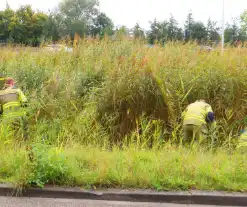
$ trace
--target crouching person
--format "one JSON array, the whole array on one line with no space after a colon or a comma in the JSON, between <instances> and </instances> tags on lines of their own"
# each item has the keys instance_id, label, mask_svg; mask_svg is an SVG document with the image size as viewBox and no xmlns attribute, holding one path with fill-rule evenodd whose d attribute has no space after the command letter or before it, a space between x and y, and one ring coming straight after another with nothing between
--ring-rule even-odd
<instances>
[{"instance_id":1,"label":"crouching person","mask_svg":"<svg viewBox=\"0 0 247 207\"><path fill-rule=\"evenodd\" d=\"M26 97L20 89L16 88L15 89L15 84L14 79L10 78L6 78L3 90L0 90L0 107L1 121L7 128L7 125L13 127L16 132L20 129L24 129L23 130L24 139L27 139L27 125L26 112L25 108L27 105L27 99Z\"/></svg>"},{"instance_id":2,"label":"crouching person","mask_svg":"<svg viewBox=\"0 0 247 207\"><path fill-rule=\"evenodd\" d=\"M215 129L216 124L214 114L211 106L204 101L206 100L199 100L189 105L185 110L182 115L183 121L184 141L187 142L191 142L192 145L196 139L198 141L200 142L204 140L207 136L209 132L210 129Z\"/></svg>"}]
</instances>

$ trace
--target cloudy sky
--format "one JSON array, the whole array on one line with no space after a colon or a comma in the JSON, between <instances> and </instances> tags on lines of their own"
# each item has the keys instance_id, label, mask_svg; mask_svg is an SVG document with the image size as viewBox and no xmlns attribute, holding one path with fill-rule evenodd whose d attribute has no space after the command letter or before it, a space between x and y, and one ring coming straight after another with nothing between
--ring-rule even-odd
<instances>
[{"instance_id":1,"label":"cloudy sky","mask_svg":"<svg viewBox=\"0 0 247 207\"><path fill-rule=\"evenodd\" d=\"M183 24L189 11L192 10L195 19L200 20L206 22L209 17L214 20L221 22L222 18L222 0L100 0L100 5L101 11L105 12L108 16L112 18L116 26L117 25L125 25L128 27L133 27L137 21L141 26L147 29L149 25L149 21L153 20L155 17L159 20L163 20L169 18L170 14L173 14L179 22L181 24ZM247 7L247 0L225 0L225 15L226 21L231 21L231 19L239 16ZM57 5L60 0L7 0L11 7L15 9L22 4L31 4L35 8L40 9L46 11L53 8ZM1 9L5 7L5 0L0 0L0 7Z\"/></svg>"}]
</instances>

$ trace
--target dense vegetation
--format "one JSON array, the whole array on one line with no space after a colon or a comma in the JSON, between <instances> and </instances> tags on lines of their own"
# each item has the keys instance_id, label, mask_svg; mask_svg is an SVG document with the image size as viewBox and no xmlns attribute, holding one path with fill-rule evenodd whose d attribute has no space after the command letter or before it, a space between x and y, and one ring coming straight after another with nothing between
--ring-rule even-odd
<instances>
[{"instance_id":1,"label":"dense vegetation","mask_svg":"<svg viewBox=\"0 0 247 207\"><path fill-rule=\"evenodd\" d=\"M95 141L102 144L111 137L115 138L125 136L141 127L149 127L169 139L175 140L179 138L179 127L181 114L186 105L200 98L205 98L213 107L217 117L219 129L218 144L228 142L229 134L235 136L239 128L244 126L246 107L245 97L246 91L245 85L246 72L245 49L227 49L223 57L218 50L208 53L193 45L168 44L165 48L147 48L140 42L117 41L89 39L82 42L80 46L71 53L62 52L56 53L47 53L47 51L27 51L21 49L18 53L8 48L1 50L1 71L8 76L16 77L19 85L27 92L32 104L30 125L35 127L35 132L30 134L37 138L42 135L45 140L53 141L48 138L53 138L62 133L64 138L68 136L80 143ZM144 129L139 134L149 136ZM37 128L41 122L43 130ZM165 126L158 130L157 126Z\"/></svg>"},{"instance_id":2,"label":"dense vegetation","mask_svg":"<svg viewBox=\"0 0 247 207\"><path fill-rule=\"evenodd\" d=\"M28 5L22 6L14 12L7 3L6 9L0 12L0 41L12 43L36 46L42 43L50 41L56 42L62 39L71 39L88 36L98 36L102 38L106 35L110 36L114 39L119 35L125 34L135 38L143 39L153 45L157 41L163 44L170 41L196 41L201 44L217 45L220 41L221 25L209 18L207 25L194 19L191 12L188 14L186 23L182 28L172 14L169 20L159 21L155 20L150 23L150 28L146 31L137 23L134 28L128 28L124 26L118 27L114 27L113 21L104 13L99 10L99 2L96 0L61 0L60 4L50 12L46 13L39 11L35 11ZM234 18L231 23L227 23L225 31L225 43L236 46L247 40L246 28L247 22L247 13L243 12L242 16Z\"/></svg>"},{"instance_id":3,"label":"dense vegetation","mask_svg":"<svg viewBox=\"0 0 247 207\"><path fill-rule=\"evenodd\" d=\"M65 185L73 185L115 187L134 187L164 189L185 189L189 188L212 189L246 190L245 154L240 154L235 149L240 129L244 128L246 119L247 63L245 48L227 48L222 56L219 49L209 53L192 44L183 45L174 43L167 44L163 47L148 48L141 42L125 41L123 36L119 41L92 39L84 39L72 53L64 52L47 52L42 49L24 48L2 48L0 52L0 69L5 75L14 77L27 96L30 102L28 121L29 131L28 141L23 141L23 130L13 130L10 126L3 123L0 124L0 144L1 162L0 177L3 182L9 181L21 186L37 184L55 183ZM205 98L212 106L216 114L217 122L217 132L211 133L207 140L199 146L196 144L188 148L182 145L181 114L186 105L200 98Z\"/></svg>"}]
</instances>

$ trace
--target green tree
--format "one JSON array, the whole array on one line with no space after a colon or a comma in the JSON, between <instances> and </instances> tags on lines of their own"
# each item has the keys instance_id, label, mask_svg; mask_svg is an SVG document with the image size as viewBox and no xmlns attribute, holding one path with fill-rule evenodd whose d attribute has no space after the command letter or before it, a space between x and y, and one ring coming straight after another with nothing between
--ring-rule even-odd
<instances>
[{"instance_id":1,"label":"green tree","mask_svg":"<svg viewBox=\"0 0 247 207\"><path fill-rule=\"evenodd\" d=\"M11 32L16 24L16 19L15 12L10 8L8 4L7 3L5 10L1 11L0 12L0 41L8 42L7 41L9 40Z\"/></svg>"},{"instance_id":2,"label":"green tree","mask_svg":"<svg viewBox=\"0 0 247 207\"><path fill-rule=\"evenodd\" d=\"M167 21L159 22L155 19L152 23L151 21L150 30L148 33L148 40L150 44L154 44L156 42L160 42L158 43L164 44L166 41L168 37L168 27L169 23Z\"/></svg>"},{"instance_id":3,"label":"green tree","mask_svg":"<svg viewBox=\"0 0 247 207\"><path fill-rule=\"evenodd\" d=\"M239 34L238 37L239 41L243 42L247 41L247 38L246 29L245 29L241 27L239 30Z\"/></svg>"},{"instance_id":4,"label":"green tree","mask_svg":"<svg viewBox=\"0 0 247 207\"><path fill-rule=\"evenodd\" d=\"M142 29L138 23L137 22L133 29L133 35L135 39L144 39L145 37L145 33L143 29Z\"/></svg>"},{"instance_id":5,"label":"green tree","mask_svg":"<svg viewBox=\"0 0 247 207\"><path fill-rule=\"evenodd\" d=\"M247 10L246 10L241 14L240 19L241 26L240 31L240 39L242 42L247 40Z\"/></svg>"},{"instance_id":6,"label":"green tree","mask_svg":"<svg viewBox=\"0 0 247 207\"><path fill-rule=\"evenodd\" d=\"M75 21L82 20L83 20L87 22L88 23L93 20L93 16L94 17L98 14L98 10L97 5L98 7L99 3L97 0L63 0L59 5L59 10L62 15L64 15L64 17L69 19L72 21L77 20Z\"/></svg>"},{"instance_id":7,"label":"green tree","mask_svg":"<svg viewBox=\"0 0 247 207\"><path fill-rule=\"evenodd\" d=\"M152 23L151 21L150 28L150 32L149 30L147 35L148 37L148 41L150 44L154 44L156 40L157 41L159 37L159 31L160 33L159 29L160 25L159 27L159 22L155 19Z\"/></svg>"},{"instance_id":8,"label":"green tree","mask_svg":"<svg viewBox=\"0 0 247 207\"><path fill-rule=\"evenodd\" d=\"M114 24L113 23L111 19L104 13L99 13L93 20L93 25L91 27L90 34L94 36L99 35L101 37L103 37L105 35L112 35L113 33Z\"/></svg>"},{"instance_id":9,"label":"green tree","mask_svg":"<svg viewBox=\"0 0 247 207\"><path fill-rule=\"evenodd\" d=\"M169 21L157 22L159 21L155 20L152 23L151 21L150 30L148 33L148 39L150 44L152 44L156 41L157 41L163 44L167 41L171 41L182 40L183 38L183 33L182 29L178 27L178 24L174 17L171 14Z\"/></svg>"},{"instance_id":10,"label":"green tree","mask_svg":"<svg viewBox=\"0 0 247 207\"><path fill-rule=\"evenodd\" d=\"M199 43L200 43L207 40L207 29L203 23L198 21L194 21L193 15L192 12L190 12L187 17L187 19L185 23L185 41L194 40L195 40Z\"/></svg>"},{"instance_id":11,"label":"green tree","mask_svg":"<svg viewBox=\"0 0 247 207\"><path fill-rule=\"evenodd\" d=\"M192 27L194 23L193 15L192 12L190 12L187 17L187 19L185 23L185 41L188 41L192 39Z\"/></svg>"},{"instance_id":12,"label":"green tree","mask_svg":"<svg viewBox=\"0 0 247 207\"><path fill-rule=\"evenodd\" d=\"M5 41L21 44L31 45L35 46L39 45L42 41L44 37L44 26L47 20L47 15L41 12L36 12L32 10L31 6L27 5L25 6L21 6L16 12L14 11L7 5L5 10L0 12L0 40Z\"/></svg>"},{"instance_id":13,"label":"green tree","mask_svg":"<svg viewBox=\"0 0 247 207\"><path fill-rule=\"evenodd\" d=\"M219 31L219 28L217 26L217 22L211 21L211 19L208 19L207 28L207 39L209 43L217 42L220 41L220 35L218 31Z\"/></svg>"},{"instance_id":14,"label":"green tree","mask_svg":"<svg viewBox=\"0 0 247 207\"><path fill-rule=\"evenodd\" d=\"M19 43L27 45L31 45L36 46L40 44L44 38L44 27L47 20L48 19L47 15L41 12L34 12L29 4L25 6L21 6L16 12L16 16L17 22L15 26L13 28L10 35L15 43Z\"/></svg>"},{"instance_id":15,"label":"green tree","mask_svg":"<svg viewBox=\"0 0 247 207\"><path fill-rule=\"evenodd\" d=\"M202 22L194 22L191 26L191 39L194 40L198 41L198 43L205 42L207 39L207 30L205 26Z\"/></svg>"},{"instance_id":16,"label":"green tree","mask_svg":"<svg viewBox=\"0 0 247 207\"><path fill-rule=\"evenodd\" d=\"M96 0L63 0L59 5L59 10L56 18L58 21L58 25L60 36L65 36L69 35L72 39L73 38L75 33L77 33L82 36L85 34L88 34L89 28L93 25L93 21L99 12L97 7L98 5L98 1Z\"/></svg>"},{"instance_id":17,"label":"green tree","mask_svg":"<svg viewBox=\"0 0 247 207\"><path fill-rule=\"evenodd\" d=\"M173 16L172 14L171 16L168 23L168 29L167 27L168 32L167 39L171 41L182 40L183 38L183 34L182 29L178 27L178 23Z\"/></svg>"},{"instance_id":18,"label":"green tree","mask_svg":"<svg viewBox=\"0 0 247 207\"><path fill-rule=\"evenodd\" d=\"M238 37L237 33L236 28L237 30L236 25L231 25L227 24L225 30L224 34L225 38L225 43L230 43L231 45L235 43L234 42L237 40L237 35Z\"/></svg>"},{"instance_id":19,"label":"green tree","mask_svg":"<svg viewBox=\"0 0 247 207\"><path fill-rule=\"evenodd\" d=\"M247 30L247 10L246 10L241 14L240 18L241 22L241 27L244 29L242 30Z\"/></svg>"},{"instance_id":20,"label":"green tree","mask_svg":"<svg viewBox=\"0 0 247 207\"><path fill-rule=\"evenodd\" d=\"M225 35L225 43L229 43L231 45L235 45L239 42L243 42L246 41L246 32L245 27L241 27L241 29L238 25L237 19L233 19L232 24L227 24L224 35Z\"/></svg>"},{"instance_id":21,"label":"green tree","mask_svg":"<svg viewBox=\"0 0 247 207\"><path fill-rule=\"evenodd\" d=\"M120 39L124 37L128 36L129 32L129 29L125 26L120 26L122 27L117 28L114 33L114 35L116 39Z\"/></svg>"},{"instance_id":22,"label":"green tree","mask_svg":"<svg viewBox=\"0 0 247 207\"><path fill-rule=\"evenodd\" d=\"M58 26L56 19L56 15L52 13L51 12L44 26L45 40L47 40L45 41L50 40L54 42L57 42L60 38Z\"/></svg>"}]
</instances>

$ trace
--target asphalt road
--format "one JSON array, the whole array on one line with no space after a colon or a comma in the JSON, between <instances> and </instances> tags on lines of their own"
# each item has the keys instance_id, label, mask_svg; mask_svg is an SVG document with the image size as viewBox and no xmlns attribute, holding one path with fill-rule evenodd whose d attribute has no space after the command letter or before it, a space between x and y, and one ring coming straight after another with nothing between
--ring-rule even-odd
<instances>
[{"instance_id":1,"label":"asphalt road","mask_svg":"<svg viewBox=\"0 0 247 207\"><path fill-rule=\"evenodd\" d=\"M194 205L184 205L170 204L148 203L138 203L107 201L101 201L83 200L61 199L38 198L25 198L5 197L0 197L0 207L53 207L212 207L214 206Z\"/></svg>"}]
</instances>

